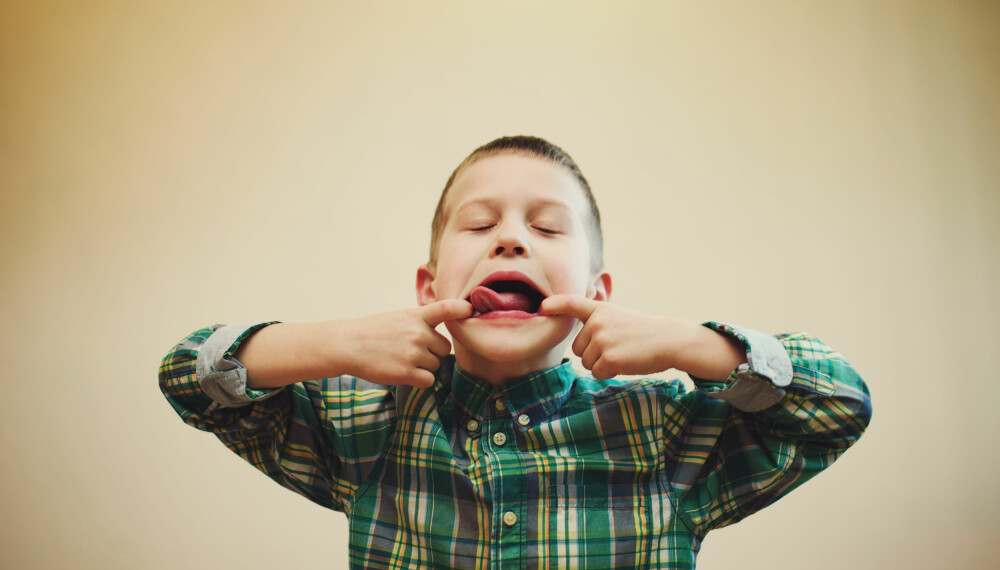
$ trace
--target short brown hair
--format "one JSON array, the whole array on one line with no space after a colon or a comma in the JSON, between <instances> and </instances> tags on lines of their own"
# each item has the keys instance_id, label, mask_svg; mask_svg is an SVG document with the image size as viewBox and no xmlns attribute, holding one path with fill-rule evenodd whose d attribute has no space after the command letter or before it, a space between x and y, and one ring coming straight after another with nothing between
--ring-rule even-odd
<instances>
[{"instance_id":1,"label":"short brown hair","mask_svg":"<svg viewBox=\"0 0 1000 570\"><path fill-rule=\"evenodd\" d=\"M460 173L470 166L483 159L503 154L511 154L543 159L566 168L574 177L582 189L587 202L589 217L585 220L591 246L591 270L596 271L603 266L603 237L599 210L589 184L574 160L561 148L539 137L519 135L498 138L476 149L458 165L447 181L436 208L432 224L429 264L433 267L436 263L438 246L446 222L445 209L446 198L454 182Z\"/></svg>"}]
</instances>

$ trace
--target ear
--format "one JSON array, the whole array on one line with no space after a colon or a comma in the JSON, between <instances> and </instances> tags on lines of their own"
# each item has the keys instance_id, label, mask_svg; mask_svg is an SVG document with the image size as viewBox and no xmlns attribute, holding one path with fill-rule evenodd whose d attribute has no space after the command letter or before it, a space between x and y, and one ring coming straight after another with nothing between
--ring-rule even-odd
<instances>
[{"instance_id":1,"label":"ear","mask_svg":"<svg viewBox=\"0 0 1000 570\"><path fill-rule=\"evenodd\" d=\"M433 270L430 266L425 264L420 266L417 271L416 282L416 287L417 299L420 306L426 305L437 300L434 285L435 275Z\"/></svg>"},{"instance_id":2,"label":"ear","mask_svg":"<svg viewBox=\"0 0 1000 570\"><path fill-rule=\"evenodd\" d=\"M606 271L602 269L595 274L587 293L588 298L598 301L606 302L610 300L612 288L612 280L610 274Z\"/></svg>"}]
</instances>

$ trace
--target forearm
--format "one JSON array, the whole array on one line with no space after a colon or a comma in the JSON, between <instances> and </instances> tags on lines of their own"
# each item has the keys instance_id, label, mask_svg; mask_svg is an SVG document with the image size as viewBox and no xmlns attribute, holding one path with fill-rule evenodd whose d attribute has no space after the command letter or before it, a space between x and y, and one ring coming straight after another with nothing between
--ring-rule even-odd
<instances>
[{"instance_id":1,"label":"forearm","mask_svg":"<svg viewBox=\"0 0 1000 570\"><path fill-rule=\"evenodd\" d=\"M379 384L429 387L434 381L434 371L439 367L440 359L451 352L451 343L433 328L443 323L472 316L472 305L465 301L452 299L435 302L416 308L351 319L340 319L309 323L272 324L257 330L230 349L235 360L229 367L238 365L245 369L246 387L252 390L279 388L296 382L350 375Z\"/></svg>"},{"instance_id":2,"label":"forearm","mask_svg":"<svg viewBox=\"0 0 1000 570\"><path fill-rule=\"evenodd\" d=\"M572 343L572 351L580 357L582 364L597 378L608 378L620 374L644 374L657 373L670 369L677 369L693 377L711 381L723 381L740 365L747 362L747 348L740 340L686 320L670 317L654 316L576 295L556 295L545 299L538 313L544 316L566 315L581 320L583 327Z\"/></svg>"},{"instance_id":3,"label":"forearm","mask_svg":"<svg viewBox=\"0 0 1000 570\"><path fill-rule=\"evenodd\" d=\"M279 323L268 326L256 332L242 343L234 357L247 368L247 386L252 389L278 388L300 381L334 377L346 373L347 364L336 349L343 344L336 341L337 321L325 321L314 323Z\"/></svg>"},{"instance_id":4,"label":"forearm","mask_svg":"<svg viewBox=\"0 0 1000 570\"><path fill-rule=\"evenodd\" d=\"M673 367L697 378L714 381L724 381L738 366L747 362L746 348L736 339L700 325L682 320L678 326L686 330L683 336L687 341L677 346Z\"/></svg>"}]
</instances>

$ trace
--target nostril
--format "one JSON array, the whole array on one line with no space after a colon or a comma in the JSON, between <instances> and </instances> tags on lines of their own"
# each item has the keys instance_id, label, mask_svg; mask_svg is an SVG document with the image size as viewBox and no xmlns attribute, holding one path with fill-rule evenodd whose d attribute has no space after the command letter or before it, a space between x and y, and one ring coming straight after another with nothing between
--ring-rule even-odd
<instances>
[{"instance_id":1,"label":"nostril","mask_svg":"<svg viewBox=\"0 0 1000 570\"><path fill-rule=\"evenodd\" d=\"M504 251L504 247L502 246L498 246L495 251L495 255L499 255L503 253Z\"/></svg>"},{"instance_id":2,"label":"nostril","mask_svg":"<svg viewBox=\"0 0 1000 570\"><path fill-rule=\"evenodd\" d=\"M524 253L524 248L519 246L518 246L514 248L514 253L518 255L523 255Z\"/></svg>"}]
</instances>

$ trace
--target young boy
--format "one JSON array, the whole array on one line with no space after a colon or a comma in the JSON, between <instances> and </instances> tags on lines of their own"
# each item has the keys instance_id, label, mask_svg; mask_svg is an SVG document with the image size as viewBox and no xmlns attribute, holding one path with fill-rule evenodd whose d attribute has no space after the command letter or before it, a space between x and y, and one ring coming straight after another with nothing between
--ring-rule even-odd
<instances>
[{"instance_id":1,"label":"young boy","mask_svg":"<svg viewBox=\"0 0 1000 570\"><path fill-rule=\"evenodd\" d=\"M187 424L215 433L225 445L279 483L328 508L345 512L350 522L350 565L359 568L692 568L704 534L764 508L829 465L862 435L872 413L867 388L845 360L816 339L800 334L774 337L736 326L649 316L608 304L613 282L603 267L599 213L588 184L573 160L557 146L534 137L505 137L478 148L454 171L442 194L432 225L430 261L417 270L418 308L356 319L312 323L217 326L192 333L165 357L159 374L161 390ZM672 368L689 373L698 389L687 394L679 381L611 380L612 376L656 373ZM593 376L578 375L562 357L569 345ZM453 338L452 344L434 328L443 322Z\"/></svg>"}]
</instances>

